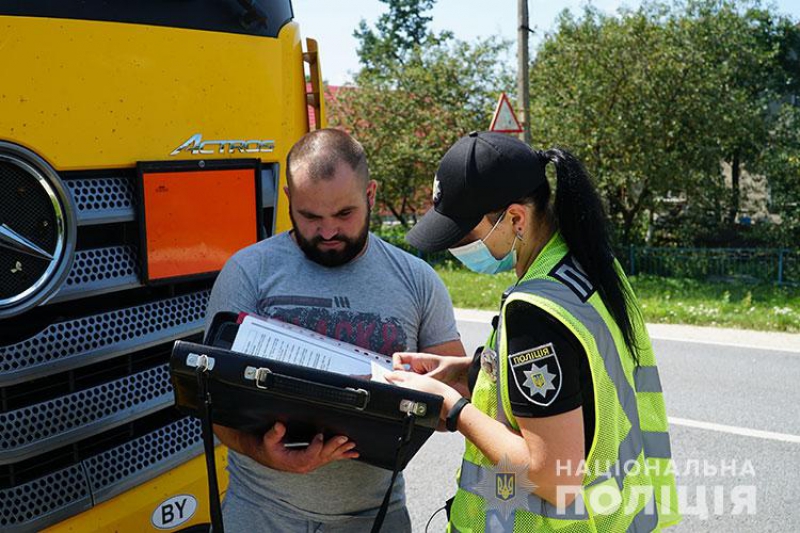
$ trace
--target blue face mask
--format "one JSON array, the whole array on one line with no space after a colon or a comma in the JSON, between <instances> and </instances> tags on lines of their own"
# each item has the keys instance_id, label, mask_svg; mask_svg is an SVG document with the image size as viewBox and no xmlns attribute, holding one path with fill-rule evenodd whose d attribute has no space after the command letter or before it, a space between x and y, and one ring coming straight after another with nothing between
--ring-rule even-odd
<instances>
[{"instance_id":1,"label":"blue face mask","mask_svg":"<svg viewBox=\"0 0 800 533\"><path fill-rule=\"evenodd\" d=\"M499 224L505 214L504 212L487 235L483 239L455 248L449 249L451 254L469 269L477 273L490 274L494 274L510 270L514 268L516 264L517 256L515 246L517 238L516 234L510 251L502 259L496 259L492 254L484 242Z\"/></svg>"}]
</instances>

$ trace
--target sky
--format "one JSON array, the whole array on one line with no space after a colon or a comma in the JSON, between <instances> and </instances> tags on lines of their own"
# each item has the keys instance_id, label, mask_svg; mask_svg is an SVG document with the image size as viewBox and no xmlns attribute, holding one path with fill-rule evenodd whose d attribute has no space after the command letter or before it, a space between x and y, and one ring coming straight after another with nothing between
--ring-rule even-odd
<instances>
[{"instance_id":1,"label":"sky","mask_svg":"<svg viewBox=\"0 0 800 533\"><path fill-rule=\"evenodd\" d=\"M364 18L371 27L388 7L377 0L293 0L295 19L300 25L303 37L312 37L319 41L323 78L333 85L341 85L352 79L352 74L358 70L357 41L352 35L360 20ZM512 41L516 41L517 2L513 0L438 0L430 14L433 18L431 25L435 31L448 30L453 31L457 39L470 41L480 37L501 36ZM578 13L587 2L583 0L528 0L530 26L536 32L530 37L531 55L542 35L553 28L557 15L566 8ZM613 13L623 6L635 8L640 4L640 0L591 0L592 5L607 13ZM796 20L800 20L800 0L772 0L772 4L779 13L789 15ZM515 44L511 49L508 61L515 65Z\"/></svg>"}]
</instances>

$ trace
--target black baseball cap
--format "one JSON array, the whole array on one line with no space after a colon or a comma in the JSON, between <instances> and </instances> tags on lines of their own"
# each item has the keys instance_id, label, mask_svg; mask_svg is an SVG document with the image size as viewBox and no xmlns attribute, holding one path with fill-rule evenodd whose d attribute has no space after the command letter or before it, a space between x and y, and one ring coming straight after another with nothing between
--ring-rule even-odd
<instances>
[{"instance_id":1,"label":"black baseball cap","mask_svg":"<svg viewBox=\"0 0 800 533\"><path fill-rule=\"evenodd\" d=\"M545 169L546 161L523 142L506 134L491 132L472 132L455 143L442 158L434 181L433 206L407 234L406 241L422 251L430 252L448 249L461 240L476 226L486 214L498 211L533 191L546 182Z\"/></svg>"}]
</instances>

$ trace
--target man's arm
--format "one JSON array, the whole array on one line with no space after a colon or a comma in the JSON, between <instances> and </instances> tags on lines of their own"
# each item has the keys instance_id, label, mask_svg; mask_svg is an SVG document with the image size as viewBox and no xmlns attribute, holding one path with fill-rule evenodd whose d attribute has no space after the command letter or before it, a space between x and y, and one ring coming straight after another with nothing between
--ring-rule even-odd
<instances>
[{"instance_id":1,"label":"man's arm","mask_svg":"<svg viewBox=\"0 0 800 533\"><path fill-rule=\"evenodd\" d=\"M454 387L465 396L469 396L467 382L468 359L458 331L451 299L442 281L433 269L428 264L422 264L417 277L420 289L418 304L421 308L417 347L422 353L445 356L448 360L440 360L435 357L411 358L419 367L413 371L426 373L430 376ZM401 368L408 361L402 361L395 357L395 364ZM466 366L459 363L463 361L467 362Z\"/></svg>"},{"instance_id":2,"label":"man's arm","mask_svg":"<svg viewBox=\"0 0 800 533\"><path fill-rule=\"evenodd\" d=\"M429 265L424 264L420 272L421 278L419 282L422 288L418 304L421 308L417 348L421 352L445 356L465 356L466 352L461 341L456 322L452 302L449 294L441 279Z\"/></svg>"},{"instance_id":3,"label":"man's arm","mask_svg":"<svg viewBox=\"0 0 800 533\"><path fill-rule=\"evenodd\" d=\"M247 456L263 464L262 461L256 458L260 440L256 435L216 424L213 424L214 433L223 444L230 449Z\"/></svg>"},{"instance_id":4,"label":"man's arm","mask_svg":"<svg viewBox=\"0 0 800 533\"><path fill-rule=\"evenodd\" d=\"M450 341L421 349L422 352L427 353L444 356L466 356L465 349L460 339Z\"/></svg>"}]
</instances>

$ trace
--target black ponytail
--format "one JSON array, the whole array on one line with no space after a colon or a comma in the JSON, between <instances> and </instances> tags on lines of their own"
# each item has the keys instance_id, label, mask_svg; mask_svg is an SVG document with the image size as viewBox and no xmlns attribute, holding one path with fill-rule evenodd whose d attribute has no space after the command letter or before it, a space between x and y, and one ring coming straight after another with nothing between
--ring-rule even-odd
<instances>
[{"instance_id":1,"label":"black ponytail","mask_svg":"<svg viewBox=\"0 0 800 533\"><path fill-rule=\"evenodd\" d=\"M554 212L558 228L570 251L594 285L606 307L621 331L625 342L637 364L639 359L632 317L637 320L641 319L638 305L633 304L633 296L616 269L613 252L611 247L603 205L587 171L579 160L567 151L557 148L538 153L543 160L554 164L556 171L556 194L554 202ZM536 207L545 213L548 194L539 196ZM542 206L538 205L545 198Z\"/></svg>"}]
</instances>

